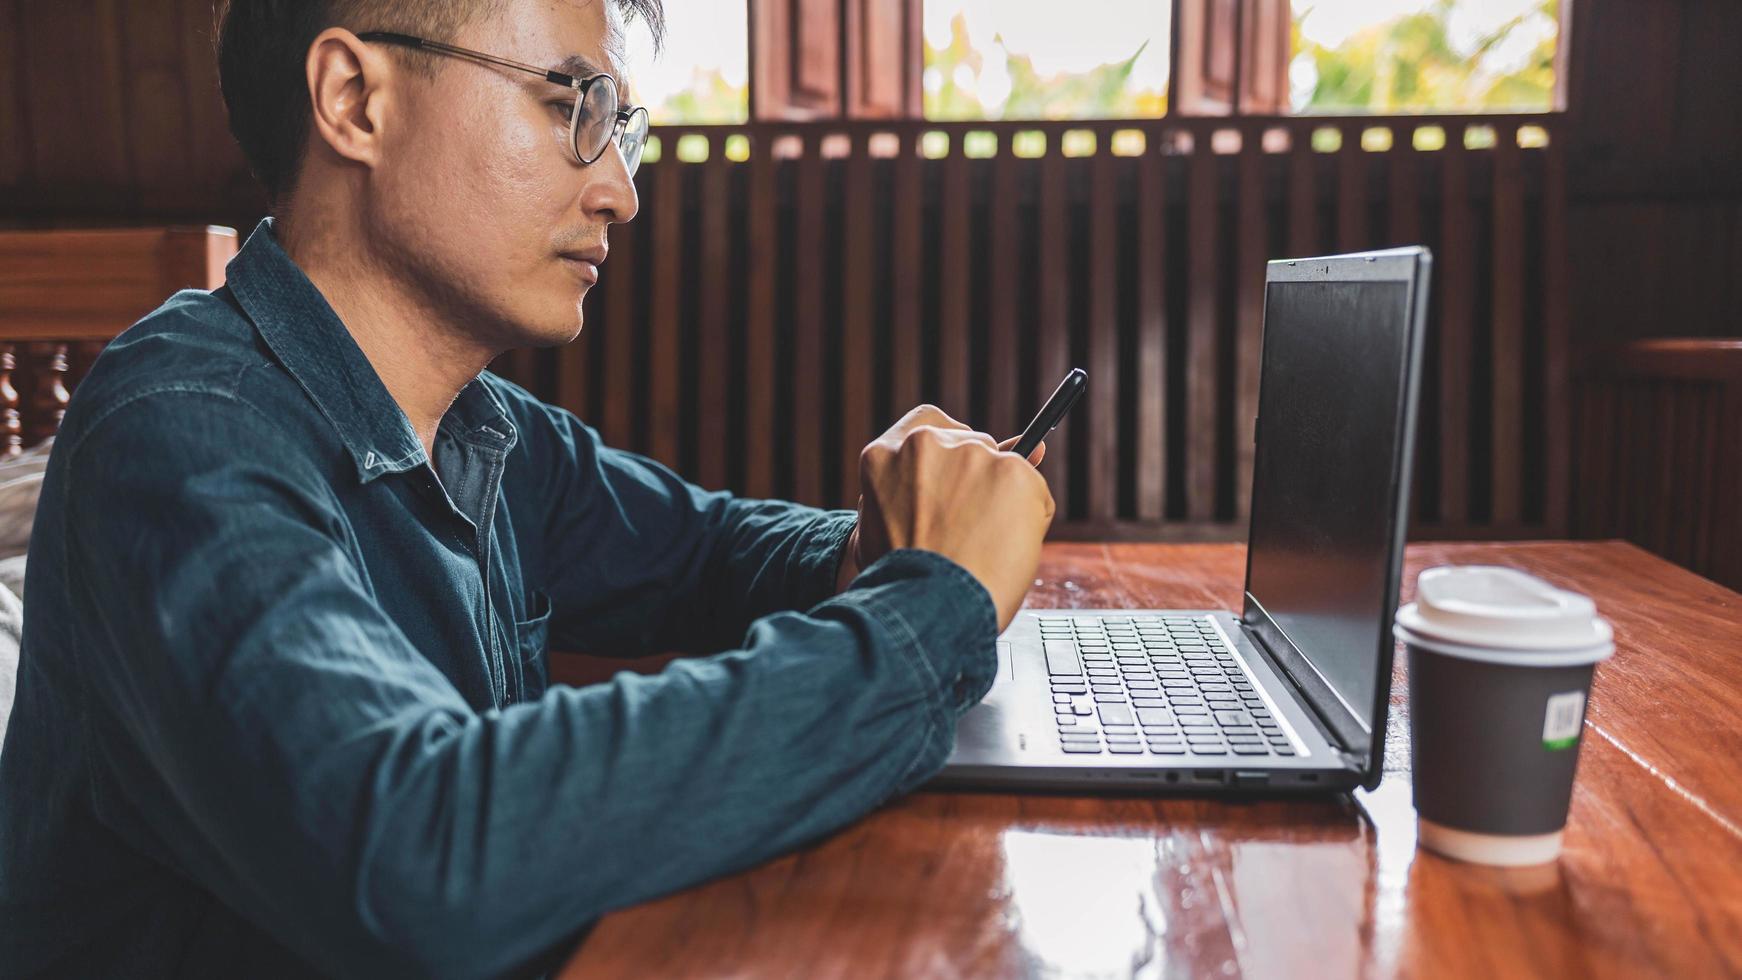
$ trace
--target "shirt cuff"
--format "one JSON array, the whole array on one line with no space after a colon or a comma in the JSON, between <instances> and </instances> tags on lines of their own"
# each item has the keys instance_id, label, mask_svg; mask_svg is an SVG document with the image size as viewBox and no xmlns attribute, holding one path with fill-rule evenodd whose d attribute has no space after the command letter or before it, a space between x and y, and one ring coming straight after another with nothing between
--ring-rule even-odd
<instances>
[{"instance_id":1,"label":"shirt cuff","mask_svg":"<svg viewBox=\"0 0 1742 980\"><path fill-rule=\"evenodd\" d=\"M902 594L900 602L875 594L865 596L866 604L902 639L909 655L916 656L935 680L944 705L953 719L980 702L990 689L997 672L997 610L989 592L974 575L949 558L930 550L903 548L891 550L858 574L851 595L887 582L920 578L928 579L924 592Z\"/></svg>"},{"instance_id":2,"label":"shirt cuff","mask_svg":"<svg viewBox=\"0 0 1742 980\"><path fill-rule=\"evenodd\" d=\"M803 592L793 606L798 609L806 609L834 595L837 576L844 549L857 520L856 510L827 510L804 529L802 542L797 550L797 579Z\"/></svg>"}]
</instances>

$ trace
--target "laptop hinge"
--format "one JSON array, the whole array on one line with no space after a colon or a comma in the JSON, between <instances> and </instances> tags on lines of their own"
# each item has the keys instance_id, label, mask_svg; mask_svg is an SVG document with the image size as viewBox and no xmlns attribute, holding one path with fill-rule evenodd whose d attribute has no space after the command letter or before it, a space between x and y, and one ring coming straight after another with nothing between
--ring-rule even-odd
<instances>
[{"instance_id":1,"label":"laptop hinge","mask_svg":"<svg viewBox=\"0 0 1742 980\"><path fill-rule=\"evenodd\" d=\"M1248 615L1257 618L1257 622L1242 620L1240 625L1242 632L1294 694L1295 700L1306 708L1328 742L1339 750L1350 769L1365 769L1371 752L1371 735L1358 719L1349 713L1335 693L1290 644L1257 602L1247 594Z\"/></svg>"}]
</instances>

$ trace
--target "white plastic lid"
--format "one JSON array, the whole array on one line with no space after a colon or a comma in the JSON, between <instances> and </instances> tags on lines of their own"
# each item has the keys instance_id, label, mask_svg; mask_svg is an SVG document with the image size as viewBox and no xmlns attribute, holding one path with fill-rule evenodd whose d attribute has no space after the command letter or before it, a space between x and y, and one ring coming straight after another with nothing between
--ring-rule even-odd
<instances>
[{"instance_id":1,"label":"white plastic lid","mask_svg":"<svg viewBox=\"0 0 1742 980\"><path fill-rule=\"evenodd\" d=\"M1514 651L1525 656L1504 658L1513 662L1574 662L1602 660L1613 650L1613 627L1596 613L1594 603L1586 596L1556 588L1545 581L1515 569L1497 566L1440 566L1423 571L1417 581L1417 600L1398 611L1395 631L1400 639L1452 655L1487 660L1497 651Z\"/></svg>"}]
</instances>

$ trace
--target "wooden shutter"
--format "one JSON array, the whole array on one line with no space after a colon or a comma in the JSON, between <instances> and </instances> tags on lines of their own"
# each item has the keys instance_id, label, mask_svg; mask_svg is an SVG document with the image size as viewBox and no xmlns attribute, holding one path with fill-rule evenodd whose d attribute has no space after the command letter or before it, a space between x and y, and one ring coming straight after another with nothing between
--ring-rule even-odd
<instances>
[{"instance_id":1,"label":"wooden shutter","mask_svg":"<svg viewBox=\"0 0 1742 980\"><path fill-rule=\"evenodd\" d=\"M751 116L757 120L804 120L839 116L843 107L842 90L843 62L841 55L841 0L750 0Z\"/></svg>"},{"instance_id":2,"label":"wooden shutter","mask_svg":"<svg viewBox=\"0 0 1742 980\"><path fill-rule=\"evenodd\" d=\"M844 0L845 32L845 66L844 90L846 115L853 118L919 118L923 112L920 87L923 55L921 48L922 0Z\"/></svg>"},{"instance_id":3,"label":"wooden shutter","mask_svg":"<svg viewBox=\"0 0 1742 980\"><path fill-rule=\"evenodd\" d=\"M1214 115L1286 113L1288 106L1287 64L1291 55L1291 0L1175 0L1175 48L1172 110L1187 115Z\"/></svg>"},{"instance_id":4,"label":"wooden shutter","mask_svg":"<svg viewBox=\"0 0 1742 980\"><path fill-rule=\"evenodd\" d=\"M1241 114L1286 114L1289 110L1288 66L1291 56L1291 18L1290 0L1247 0L1240 12L1239 88L1236 109Z\"/></svg>"},{"instance_id":5,"label":"wooden shutter","mask_svg":"<svg viewBox=\"0 0 1742 980\"><path fill-rule=\"evenodd\" d=\"M1240 0L1176 0L1175 36L1177 48L1174 72L1172 107L1174 111L1192 115L1227 115L1234 111L1238 60L1237 37Z\"/></svg>"}]
</instances>

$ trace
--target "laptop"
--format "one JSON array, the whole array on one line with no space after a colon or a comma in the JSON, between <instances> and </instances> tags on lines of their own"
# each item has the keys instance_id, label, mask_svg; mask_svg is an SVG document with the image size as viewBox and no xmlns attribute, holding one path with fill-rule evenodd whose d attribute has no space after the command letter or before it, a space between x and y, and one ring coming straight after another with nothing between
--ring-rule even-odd
<instances>
[{"instance_id":1,"label":"laptop","mask_svg":"<svg viewBox=\"0 0 1742 980\"><path fill-rule=\"evenodd\" d=\"M999 671L987 698L960 718L955 751L938 777L938 784L1017 789L1114 789L1156 792L1281 793L1376 787L1381 775L1393 647L1391 631L1408 520L1411 463L1431 257L1423 247L1268 263L1244 603L1242 610L1070 609L1021 611L998 641Z\"/></svg>"}]
</instances>

